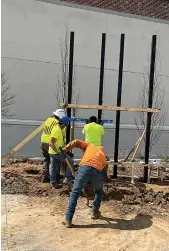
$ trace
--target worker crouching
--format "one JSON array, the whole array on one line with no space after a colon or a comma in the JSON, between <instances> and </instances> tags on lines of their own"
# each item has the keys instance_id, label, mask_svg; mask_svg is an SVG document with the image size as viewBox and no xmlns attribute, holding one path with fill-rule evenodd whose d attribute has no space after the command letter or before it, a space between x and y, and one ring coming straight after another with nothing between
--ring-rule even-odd
<instances>
[{"instance_id":1,"label":"worker crouching","mask_svg":"<svg viewBox=\"0 0 169 251\"><path fill-rule=\"evenodd\" d=\"M63 222L64 225L69 228L72 227L72 219L74 214L78 199L81 194L83 188L90 182L91 182L95 194L92 209L92 219L96 219L99 218L100 214L99 208L102 200L103 188L102 170L106 164L106 156L104 150L105 149L101 146L97 147L90 143L78 140L74 140L66 146L63 150L66 152L76 147L79 148L83 151L83 157L80 163L80 166L76 174L73 187L72 192L69 199L67 211L66 215L66 219Z\"/></svg>"}]
</instances>

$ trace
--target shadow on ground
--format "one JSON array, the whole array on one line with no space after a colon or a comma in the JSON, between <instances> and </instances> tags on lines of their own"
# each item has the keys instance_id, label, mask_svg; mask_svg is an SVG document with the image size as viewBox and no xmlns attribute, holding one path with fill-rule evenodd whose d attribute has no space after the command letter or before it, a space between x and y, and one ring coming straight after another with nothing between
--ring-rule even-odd
<instances>
[{"instance_id":1,"label":"shadow on ground","mask_svg":"<svg viewBox=\"0 0 169 251\"><path fill-rule=\"evenodd\" d=\"M79 225L73 225L74 228L106 228L124 230L139 230L149 228L151 227L153 223L151 219L152 219L152 216L148 215L143 215L139 214L135 216L135 218L129 220L123 219L108 218L108 217L101 216L100 220L106 221L108 223L104 224L105 223L101 224L102 223L97 224Z\"/></svg>"}]
</instances>

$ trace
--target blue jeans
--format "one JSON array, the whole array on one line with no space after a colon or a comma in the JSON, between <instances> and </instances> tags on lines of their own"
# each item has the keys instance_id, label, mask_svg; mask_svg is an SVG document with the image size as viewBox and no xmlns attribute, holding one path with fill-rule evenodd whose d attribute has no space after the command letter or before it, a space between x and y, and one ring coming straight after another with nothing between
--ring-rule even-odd
<instances>
[{"instance_id":1,"label":"blue jeans","mask_svg":"<svg viewBox=\"0 0 169 251\"><path fill-rule=\"evenodd\" d=\"M93 189L94 187L95 195L93 203L92 210L93 211L99 211L100 206L102 198L103 191L103 187L102 172L92 167L88 166L81 166L76 174L75 180L74 183L72 190L72 192L69 199L67 211L66 215L66 219L67 221L71 221L75 212L76 204L77 206L77 201L81 193L82 189L86 186L88 182L91 182Z\"/></svg>"},{"instance_id":2,"label":"blue jeans","mask_svg":"<svg viewBox=\"0 0 169 251\"><path fill-rule=\"evenodd\" d=\"M57 154L51 154L50 157L51 157L51 161L50 176L50 182L52 185L56 185L58 180L60 176L60 171L61 161L63 162L65 161L63 157L61 156L63 155ZM66 166L66 172L65 176L68 180L72 180L73 178L71 171L67 165ZM70 158L67 154L67 158L72 166L73 166L74 162L72 158Z\"/></svg>"}]
</instances>

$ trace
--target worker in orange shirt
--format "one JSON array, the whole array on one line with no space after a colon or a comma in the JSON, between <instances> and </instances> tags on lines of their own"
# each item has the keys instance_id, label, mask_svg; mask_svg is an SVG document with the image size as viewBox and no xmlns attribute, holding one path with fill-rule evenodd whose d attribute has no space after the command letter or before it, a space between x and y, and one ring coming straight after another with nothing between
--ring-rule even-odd
<instances>
[{"instance_id":1,"label":"worker in orange shirt","mask_svg":"<svg viewBox=\"0 0 169 251\"><path fill-rule=\"evenodd\" d=\"M92 144L79 140L74 140L62 149L66 152L69 151L74 148L80 148L83 152L83 157L80 163L80 166L76 174L73 187L72 192L69 199L67 211L66 215L66 219L63 222L64 225L69 228L72 227L72 219L75 212L76 204L77 206L77 201L81 193L82 189L86 186L88 182L91 182L93 188L95 192L95 195L92 208L92 214L91 218L94 219L98 219L100 215L100 211L99 210L102 199L103 188L102 171L104 167L106 164L106 157L103 146L95 146Z\"/></svg>"}]
</instances>

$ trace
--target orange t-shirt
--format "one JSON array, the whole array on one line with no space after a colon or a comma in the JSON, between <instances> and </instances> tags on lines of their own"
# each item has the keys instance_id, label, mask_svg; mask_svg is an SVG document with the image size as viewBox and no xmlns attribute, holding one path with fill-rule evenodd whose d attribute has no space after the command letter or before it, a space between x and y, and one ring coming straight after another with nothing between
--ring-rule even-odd
<instances>
[{"instance_id":1,"label":"orange t-shirt","mask_svg":"<svg viewBox=\"0 0 169 251\"><path fill-rule=\"evenodd\" d=\"M80 166L85 165L90 166L99 170L102 171L106 164L106 156L104 150L105 149L101 146L95 146L92 144L79 140L75 140L71 142L66 146L65 145L64 151L66 151L66 152L76 147L82 149L84 153L83 157L80 163Z\"/></svg>"}]
</instances>

